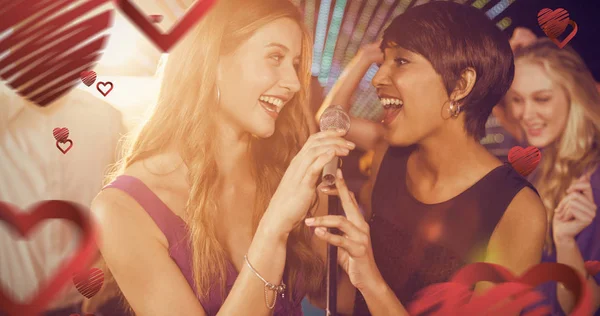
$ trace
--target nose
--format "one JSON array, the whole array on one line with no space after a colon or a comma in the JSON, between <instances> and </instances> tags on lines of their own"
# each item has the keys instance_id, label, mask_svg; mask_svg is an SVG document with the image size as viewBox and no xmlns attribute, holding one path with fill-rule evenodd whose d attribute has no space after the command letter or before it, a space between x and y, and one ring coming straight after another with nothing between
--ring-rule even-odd
<instances>
[{"instance_id":1,"label":"nose","mask_svg":"<svg viewBox=\"0 0 600 316\"><path fill-rule=\"evenodd\" d=\"M287 67L289 68L283 72L285 73L282 73L282 78L280 82L280 85L284 88L288 89L290 92L295 93L299 91L301 87L301 85L294 67Z\"/></svg>"},{"instance_id":2,"label":"nose","mask_svg":"<svg viewBox=\"0 0 600 316\"><path fill-rule=\"evenodd\" d=\"M374 87L376 88L380 88L384 86L389 85L391 84L391 80L389 75L389 71L388 67L384 64L379 69L373 78L371 82Z\"/></svg>"},{"instance_id":3,"label":"nose","mask_svg":"<svg viewBox=\"0 0 600 316\"><path fill-rule=\"evenodd\" d=\"M532 103L532 102L527 101L526 100L522 106L520 117L521 116L523 120L527 121L535 118L537 114L536 108Z\"/></svg>"}]
</instances>

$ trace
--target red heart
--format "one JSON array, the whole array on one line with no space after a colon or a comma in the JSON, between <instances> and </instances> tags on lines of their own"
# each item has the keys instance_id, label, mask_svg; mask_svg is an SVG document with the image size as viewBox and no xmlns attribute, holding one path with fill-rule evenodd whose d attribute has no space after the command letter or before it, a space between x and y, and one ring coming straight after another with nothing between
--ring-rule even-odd
<instances>
[{"instance_id":1,"label":"red heart","mask_svg":"<svg viewBox=\"0 0 600 316\"><path fill-rule=\"evenodd\" d=\"M548 8L543 8L538 13L538 23L546 35L560 48L562 48L574 37L578 30L577 24L569 18L569 13L565 9L559 8L554 11ZM567 25L571 25L573 29L569 35L560 43L557 39L566 29Z\"/></svg>"},{"instance_id":2,"label":"red heart","mask_svg":"<svg viewBox=\"0 0 600 316\"><path fill-rule=\"evenodd\" d=\"M81 272L73 276L73 282L78 291L84 296L89 299L96 295L100 290L103 284L104 279L104 275L103 271L97 268L93 268L89 270Z\"/></svg>"},{"instance_id":3,"label":"red heart","mask_svg":"<svg viewBox=\"0 0 600 316\"><path fill-rule=\"evenodd\" d=\"M216 1L217 0L197 0L187 13L184 15L182 20L176 24L168 34L162 34L129 0L114 0L116 5L148 38L164 52L168 52L171 47L178 42L187 31L198 22L203 15L209 10Z\"/></svg>"},{"instance_id":4,"label":"red heart","mask_svg":"<svg viewBox=\"0 0 600 316\"><path fill-rule=\"evenodd\" d=\"M9 5L2 5L0 12L0 30L14 29L13 33L0 40L0 54L9 53L0 62L0 77L19 94L40 106L46 106L75 87L82 71L92 68L100 56L100 52L107 41L108 35L97 36L109 28L112 17L112 9L98 13L80 22L81 17L96 11L109 0L87 0L82 3L71 0L35 1L23 0L11 0Z\"/></svg>"},{"instance_id":5,"label":"red heart","mask_svg":"<svg viewBox=\"0 0 600 316\"><path fill-rule=\"evenodd\" d=\"M599 272L600 274L600 261L586 261L585 264L586 271L592 276L596 276Z\"/></svg>"},{"instance_id":6,"label":"red heart","mask_svg":"<svg viewBox=\"0 0 600 316\"><path fill-rule=\"evenodd\" d=\"M514 146L516 147L511 148L508 154L509 161L514 169L520 174L524 177L528 176L531 172L535 170L541 159L541 153L539 149L535 147L530 146L525 149L519 146Z\"/></svg>"},{"instance_id":7,"label":"red heart","mask_svg":"<svg viewBox=\"0 0 600 316\"><path fill-rule=\"evenodd\" d=\"M91 220L82 207L72 202L55 200L50 200L34 205L31 212L20 214L15 206L0 201L0 220L5 222L23 237L27 237L33 227L47 219L64 219L75 223L82 231L82 239L76 252L50 279L45 286L41 286L35 297L25 304L13 302L0 287L0 310L9 315L35 315L41 312L70 280L72 275L92 263L97 253L96 242L96 229Z\"/></svg>"},{"instance_id":8,"label":"red heart","mask_svg":"<svg viewBox=\"0 0 600 316\"><path fill-rule=\"evenodd\" d=\"M546 282L556 281L561 283L575 294L577 304L569 316L578 316L589 315L591 311L591 294L584 278L569 266L557 263L542 263L533 267L520 277L516 278L505 268L497 264L483 263L474 263L464 267L453 276L450 282L431 285L420 291L419 296L408 308L411 315L418 314L441 304L438 312L448 315L481 315L488 311L489 307L493 306L509 297L513 296L514 300L504 305L502 315L520 310L540 300L539 293L532 292L533 288ZM470 290L473 284L482 281L488 281L499 284L483 295L469 299L472 294ZM527 315L541 315L548 307L541 307Z\"/></svg>"},{"instance_id":9,"label":"red heart","mask_svg":"<svg viewBox=\"0 0 600 316\"><path fill-rule=\"evenodd\" d=\"M60 142L63 142L67 140L69 135L69 129L65 127L61 128L54 128L53 130L53 134L55 139Z\"/></svg>"},{"instance_id":10,"label":"red heart","mask_svg":"<svg viewBox=\"0 0 600 316\"><path fill-rule=\"evenodd\" d=\"M56 147L64 154L65 154L72 148L73 144L72 140L68 139L64 141L57 141L56 143ZM64 150L61 146L60 148L60 144L64 144L65 143L69 143L69 146L65 149Z\"/></svg>"},{"instance_id":11,"label":"red heart","mask_svg":"<svg viewBox=\"0 0 600 316\"><path fill-rule=\"evenodd\" d=\"M92 71L82 71L80 75L82 81L85 85L89 87L90 86L94 83L97 77L97 76L96 72Z\"/></svg>"},{"instance_id":12,"label":"red heart","mask_svg":"<svg viewBox=\"0 0 600 316\"><path fill-rule=\"evenodd\" d=\"M98 82L97 85L97 90L106 97L106 95L112 91L113 87L113 86L112 82ZM108 85L110 85L110 88L105 92L102 89L107 86ZM103 88L101 89L101 84Z\"/></svg>"}]
</instances>

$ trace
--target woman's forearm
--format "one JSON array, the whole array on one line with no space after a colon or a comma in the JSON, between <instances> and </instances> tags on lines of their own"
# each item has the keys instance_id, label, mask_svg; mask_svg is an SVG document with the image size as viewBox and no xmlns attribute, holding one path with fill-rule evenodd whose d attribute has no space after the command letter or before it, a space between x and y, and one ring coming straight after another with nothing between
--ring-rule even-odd
<instances>
[{"instance_id":1,"label":"woman's forearm","mask_svg":"<svg viewBox=\"0 0 600 316\"><path fill-rule=\"evenodd\" d=\"M248 259L253 268L267 281L275 285L281 285L286 258L286 246L289 232L276 225L266 217L263 217L255 234L247 254ZM271 315L272 311L266 307L265 296L265 284L258 276L254 274L244 261L243 265L230 293L219 311L219 315L237 315L246 314L249 310L254 315ZM268 290L268 298L269 305L273 304L275 292ZM234 260L244 260L244 258L234 258ZM286 283L286 287L294 286Z\"/></svg>"},{"instance_id":2,"label":"woman's forearm","mask_svg":"<svg viewBox=\"0 0 600 316\"><path fill-rule=\"evenodd\" d=\"M585 268L585 263L577 244L573 238L565 241L556 241L557 262L567 265L574 269L579 273L587 277L588 274ZM557 285L557 297L562 309L565 313L569 313L574 307L575 302L572 294L563 285ZM586 280L592 292L592 315L599 308L600 304L599 300L600 290L594 278L590 277Z\"/></svg>"},{"instance_id":3,"label":"woman's forearm","mask_svg":"<svg viewBox=\"0 0 600 316\"><path fill-rule=\"evenodd\" d=\"M360 82L366 73L370 66L371 65L358 55L348 64L348 65L342 73L323 102L322 106L318 111L316 117L318 122L321 115L327 107L333 104L339 105L343 107L345 111L349 111L351 106L350 101L353 94L356 90Z\"/></svg>"},{"instance_id":4,"label":"woman's forearm","mask_svg":"<svg viewBox=\"0 0 600 316\"><path fill-rule=\"evenodd\" d=\"M408 312L396 296L392 289L382 280L377 283L377 284L366 290L361 291L370 312L374 316L409 316Z\"/></svg>"}]
</instances>

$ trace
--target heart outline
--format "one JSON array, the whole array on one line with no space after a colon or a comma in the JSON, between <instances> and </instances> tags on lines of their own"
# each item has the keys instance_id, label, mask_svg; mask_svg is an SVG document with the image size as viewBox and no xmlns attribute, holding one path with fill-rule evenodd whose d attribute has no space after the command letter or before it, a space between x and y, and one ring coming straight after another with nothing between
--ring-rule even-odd
<instances>
[{"instance_id":1,"label":"heart outline","mask_svg":"<svg viewBox=\"0 0 600 316\"><path fill-rule=\"evenodd\" d=\"M535 287L547 282L553 281L563 283L578 299L576 305L568 316L583 316L591 314L591 295L585 278L572 268L564 264L558 263L541 263L532 267L520 276L516 277L507 269L501 265L484 262L478 262L467 265L454 274L450 281L431 285L420 291L419 298L411 303L410 309L413 313L422 312L442 303L440 310L444 310L446 314L459 311L464 316L463 311L473 312L472 304L481 304L486 298L487 294L491 292L494 288L482 295L471 299L463 297L465 292L470 291L471 287L478 282L487 281L495 283L499 286L503 284L518 283ZM441 291L450 292L455 301L439 301ZM519 289L513 286L506 289L512 292ZM436 297L432 300L432 290L435 291ZM458 298L464 299L461 303Z\"/></svg>"},{"instance_id":2,"label":"heart outline","mask_svg":"<svg viewBox=\"0 0 600 316\"><path fill-rule=\"evenodd\" d=\"M105 97L112 91L113 87L114 87L112 82L108 81L106 82L98 82L96 85L97 90ZM110 88L106 93L101 90L100 88L100 84L102 84L102 86L110 85Z\"/></svg>"},{"instance_id":3,"label":"heart outline","mask_svg":"<svg viewBox=\"0 0 600 316\"><path fill-rule=\"evenodd\" d=\"M569 23L573 28L573 29L569 35L562 41L560 42L555 38L550 38L558 47L562 49L570 40L574 37L578 30L578 27L574 20L570 20Z\"/></svg>"},{"instance_id":4,"label":"heart outline","mask_svg":"<svg viewBox=\"0 0 600 316\"><path fill-rule=\"evenodd\" d=\"M189 31L191 27L195 25L214 4L218 0L197 0L179 22L175 24L166 35L161 32L128 0L114 0L115 6L134 24L157 46L165 53L185 35Z\"/></svg>"},{"instance_id":5,"label":"heart outline","mask_svg":"<svg viewBox=\"0 0 600 316\"><path fill-rule=\"evenodd\" d=\"M56 147L64 154L65 154L70 150L73 145L73 144L72 140L68 139L67 139L63 141L56 140ZM60 147L59 143L67 143L67 142L71 144L64 150Z\"/></svg>"},{"instance_id":6,"label":"heart outline","mask_svg":"<svg viewBox=\"0 0 600 316\"><path fill-rule=\"evenodd\" d=\"M72 274L93 263L97 253L96 241L98 232L90 216L86 216L83 207L72 202L61 200L46 200L28 208L33 210L27 213L18 213L15 205L0 201L0 219L15 229L23 237L27 237L34 227L48 219L63 219L75 223L82 231L82 239L75 253L49 280L42 285L36 295L27 303L15 303L7 296L0 285L0 309L8 315L36 315L45 309L65 285L69 284Z\"/></svg>"}]
</instances>

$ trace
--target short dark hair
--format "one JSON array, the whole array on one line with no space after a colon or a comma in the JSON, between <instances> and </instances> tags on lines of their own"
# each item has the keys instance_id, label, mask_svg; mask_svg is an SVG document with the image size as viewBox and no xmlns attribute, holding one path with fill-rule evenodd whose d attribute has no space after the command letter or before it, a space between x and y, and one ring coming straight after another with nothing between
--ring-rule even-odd
<instances>
[{"instance_id":1,"label":"short dark hair","mask_svg":"<svg viewBox=\"0 0 600 316\"><path fill-rule=\"evenodd\" d=\"M514 75L514 64L513 55L507 36L481 11L474 7L447 1L436 1L414 7L394 19L383 34L382 50L396 45L425 57L430 62L437 73L441 75L446 89L449 94L454 90L463 70L469 67L475 69L477 76L475 85L467 97L461 102L466 116L466 129L468 134L480 139L485 136L485 124L493 108L510 88Z\"/></svg>"}]
</instances>

